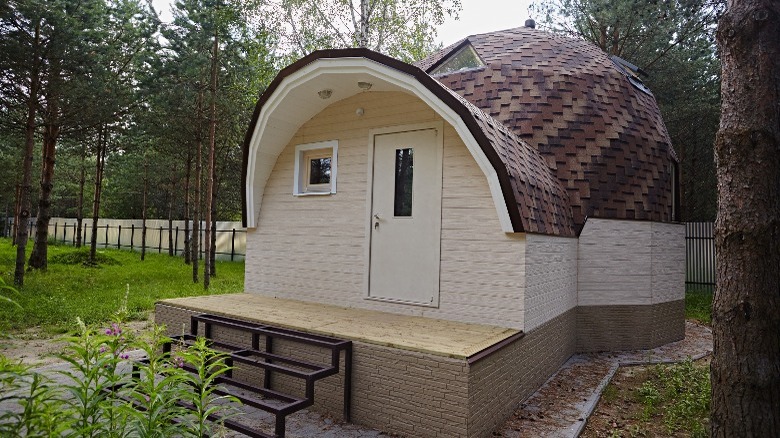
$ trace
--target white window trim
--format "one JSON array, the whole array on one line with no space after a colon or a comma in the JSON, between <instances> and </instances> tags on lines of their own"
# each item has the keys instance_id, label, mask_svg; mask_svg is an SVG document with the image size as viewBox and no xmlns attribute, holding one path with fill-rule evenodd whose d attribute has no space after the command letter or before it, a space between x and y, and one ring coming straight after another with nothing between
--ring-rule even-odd
<instances>
[{"instance_id":1,"label":"white window trim","mask_svg":"<svg viewBox=\"0 0 780 438\"><path fill-rule=\"evenodd\" d=\"M338 140L327 141L295 145L295 150L294 173L294 179L293 196L319 196L336 194L337 170ZM331 162L330 191L310 192L305 191L306 184L303 179L307 173L306 170L301 168L303 157L307 151L318 149L331 149L332 153Z\"/></svg>"}]
</instances>

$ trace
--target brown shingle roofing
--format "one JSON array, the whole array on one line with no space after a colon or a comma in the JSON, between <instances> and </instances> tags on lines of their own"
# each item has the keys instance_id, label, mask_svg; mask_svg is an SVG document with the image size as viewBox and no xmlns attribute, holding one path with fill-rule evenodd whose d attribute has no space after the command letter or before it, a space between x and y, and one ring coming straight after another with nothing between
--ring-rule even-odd
<instances>
[{"instance_id":1,"label":"brown shingle roofing","mask_svg":"<svg viewBox=\"0 0 780 438\"><path fill-rule=\"evenodd\" d=\"M367 49L334 49L314 52L282 70L260 97L244 140L242 182L246 186L249 148L253 132L262 108L286 77L320 58L340 58L363 57L413 76L460 117L495 170L514 231L567 236L575 236L575 229L565 190L537 150L521 139L505 126L453 91L447 88L420 69L416 67ZM243 220L246 225L246 190L242 192L243 210Z\"/></svg>"},{"instance_id":2,"label":"brown shingle roofing","mask_svg":"<svg viewBox=\"0 0 780 438\"><path fill-rule=\"evenodd\" d=\"M440 82L484 111L534 147L544 156L565 189L577 228L581 228L587 217L672 221L672 173L677 159L654 97L632 86L604 52L590 43L527 28L517 28L493 33L471 36L466 39L486 63L486 68L451 73L437 77ZM443 50L416 64L430 71L451 53ZM459 47L466 42L462 41L450 47Z\"/></svg>"},{"instance_id":3,"label":"brown shingle roofing","mask_svg":"<svg viewBox=\"0 0 780 438\"><path fill-rule=\"evenodd\" d=\"M480 129L487 137L491 145L499 156L510 177L516 206L519 210L524 232L566 236L574 236L576 232L566 193L542 156L532 147L513 133L505 126L478 108L450 90L446 90L455 96L471 113Z\"/></svg>"}]
</instances>

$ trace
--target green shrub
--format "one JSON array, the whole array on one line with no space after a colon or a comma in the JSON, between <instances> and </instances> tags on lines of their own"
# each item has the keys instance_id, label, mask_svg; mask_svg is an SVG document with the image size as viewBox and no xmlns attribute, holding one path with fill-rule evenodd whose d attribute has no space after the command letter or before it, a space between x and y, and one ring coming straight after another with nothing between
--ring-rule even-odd
<instances>
[{"instance_id":1,"label":"green shrub","mask_svg":"<svg viewBox=\"0 0 780 438\"><path fill-rule=\"evenodd\" d=\"M225 417L234 409L223 400L238 402L236 398L220 396L214 393L216 378L230 370L225 361L226 355L208 349L204 340L199 340L194 347L182 349L175 355L162 352L162 345L172 341L162 335L161 327L156 327L146 339L129 338L117 322L101 332L88 328L79 320L79 331L69 338L66 352L59 356L71 366L62 373L65 382L59 385L45 375L11 362L0 355L0 402L17 406L0 412L0 436L52 437L59 436L84 438L101 437L120 437L163 438L171 436L198 437L211 436L212 424L206 421L207 415L216 414ZM146 361L135 363L132 373L128 371L129 350L140 349L146 353ZM193 375L181 367L185 364L196 370ZM179 405L181 400L196 408L186 409Z\"/></svg>"}]
</instances>

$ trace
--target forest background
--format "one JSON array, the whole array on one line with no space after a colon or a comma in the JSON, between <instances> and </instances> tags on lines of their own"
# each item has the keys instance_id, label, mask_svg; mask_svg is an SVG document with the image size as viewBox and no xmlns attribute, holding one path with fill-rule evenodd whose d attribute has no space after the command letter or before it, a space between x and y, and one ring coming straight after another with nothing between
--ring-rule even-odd
<instances>
[{"instance_id":1,"label":"forest background","mask_svg":"<svg viewBox=\"0 0 780 438\"><path fill-rule=\"evenodd\" d=\"M50 216L131 218L241 220L241 144L257 99L281 67L314 50L333 47L364 46L411 63L442 47L436 40L436 27L461 11L460 1L412 0L174 0L169 22L163 22L151 3L141 0L11 0L0 7L0 169L0 217L37 217L39 233ZM683 221L714 221L716 192L713 145L718 126L720 99L720 67L714 37L715 25L724 6L722 1L686 0L539 0L529 10L539 29L589 40L609 53L637 64L660 106L674 146L681 158L682 214ZM36 249L29 266L46 269L45 248Z\"/></svg>"}]
</instances>

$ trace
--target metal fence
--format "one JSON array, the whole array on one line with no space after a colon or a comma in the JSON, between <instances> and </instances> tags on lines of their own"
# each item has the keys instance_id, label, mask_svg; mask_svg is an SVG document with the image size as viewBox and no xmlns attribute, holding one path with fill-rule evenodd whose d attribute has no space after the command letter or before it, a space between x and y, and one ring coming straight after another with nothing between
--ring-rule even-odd
<instances>
[{"instance_id":1,"label":"metal fence","mask_svg":"<svg viewBox=\"0 0 780 438\"><path fill-rule=\"evenodd\" d=\"M141 251L142 247L143 223L138 220L99 219L96 234L98 248L109 248ZM185 247L185 225L183 221L174 221L169 225L168 220L147 220L145 248L147 252L169 253L172 245L174 255L182 255ZM246 251L246 229L240 226L240 222L216 222L216 247L215 258L223 260L244 260ZM75 245L78 231L76 219L66 218L52 218L49 224L49 240L61 243ZM89 245L92 237L92 219L83 219L82 224L82 245ZM204 223L200 226L199 241L200 257L203 257L203 241L205 236ZM30 237L35 238L36 224L33 218L30 222ZM13 220L9 219L4 229L11 230Z\"/></svg>"},{"instance_id":2,"label":"metal fence","mask_svg":"<svg viewBox=\"0 0 780 438\"><path fill-rule=\"evenodd\" d=\"M710 222L691 222L686 224L686 289L692 289L713 292L715 287L715 263L714 224Z\"/></svg>"}]
</instances>

